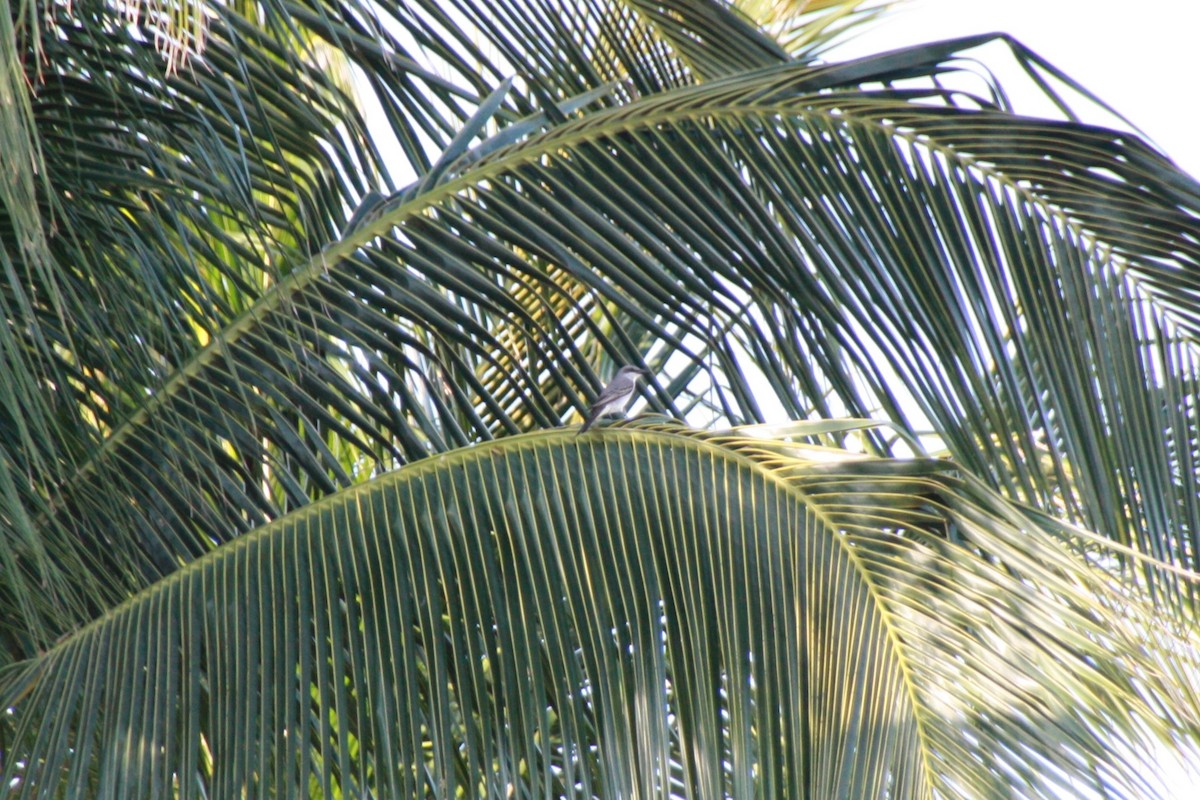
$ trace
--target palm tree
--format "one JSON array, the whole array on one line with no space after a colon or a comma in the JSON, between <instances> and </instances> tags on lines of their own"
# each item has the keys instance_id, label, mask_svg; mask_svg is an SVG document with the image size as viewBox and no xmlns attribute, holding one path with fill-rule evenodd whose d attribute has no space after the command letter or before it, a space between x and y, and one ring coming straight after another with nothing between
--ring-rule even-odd
<instances>
[{"instance_id":1,"label":"palm tree","mask_svg":"<svg viewBox=\"0 0 1200 800\"><path fill-rule=\"evenodd\" d=\"M12 796L112 797L677 796L911 797L1155 796L1171 790L1145 764L1166 754L1194 759L1200 740L1196 599L1199 522L1197 392L1200 186L1132 133L1088 124L1072 109L1095 98L1015 40L999 40L1063 117L1031 118L1009 102L1011 90L969 55L996 36L940 42L848 62L820 60L835 39L883 8L870 2L816 3L803 12L708 2L264 2L155 5L136 18L109 2L9 4L3 61L0 380L0 774ZM616 363L651 368L647 418L578 435L569 427ZM368 127L358 96L376 102L379 120Z\"/></svg>"}]
</instances>

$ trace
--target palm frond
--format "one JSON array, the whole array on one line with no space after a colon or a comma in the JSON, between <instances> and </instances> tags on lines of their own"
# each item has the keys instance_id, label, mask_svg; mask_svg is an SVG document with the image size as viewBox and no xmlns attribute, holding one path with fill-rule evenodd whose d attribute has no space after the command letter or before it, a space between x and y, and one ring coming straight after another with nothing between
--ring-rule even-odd
<instances>
[{"instance_id":1,"label":"palm frond","mask_svg":"<svg viewBox=\"0 0 1200 800\"><path fill-rule=\"evenodd\" d=\"M1056 511L1157 557L1195 567L1196 510L1195 304L1181 286L1198 253L1190 232L1200 190L1130 136L1074 123L1017 118L991 110L985 97L972 109L944 105L940 89L862 89L895 76L939 75L957 51L949 44L812 69L792 64L662 93L616 109L597 111L473 160L459 173L395 204L306 259L292 248L271 288L257 291L243 275L250 310L224 324L214 315L205 348L165 359L152 395L104 395L115 363L85 390L102 398L111 431L69 470L52 472L54 503L33 504L31 540L94 576L95 590L59 585L64 606L79 592L98 606L145 586L219 543L370 474L472 441L564 422L596 383L577 344L581 331L606 357L666 368L648 396L656 409L716 408L726 422L763 421L760 393L741 367L751 360L788 416L887 416L905 430L931 426L961 463L1013 498ZM28 607L36 594L30 577L17 592Z\"/></svg>"},{"instance_id":2,"label":"palm frond","mask_svg":"<svg viewBox=\"0 0 1200 800\"><path fill-rule=\"evenodd\" d=\"M610 428L580 438L569 432L533 433L430 458L301 510L198 560L0 680L0 707L10 708L4 781L18 797L58 793L136 798L258 795L489 796L787 796L802 789L824 796L1007 796L1016 777L1034 798L1090 792L1118 797L1153 797L1139 760L1170 735L1198 736L1195 641L1172 632L1149 603L1123 591L1083 548L1059 526L1044 526L942 461L798 459L785 442L696 436L676 427ZM1169 679L1148 665L1174 666Z\"/></svg>"},{"instance_id":3,"label":"palm frond","mask_svg":"<svg viewBox=\"0 0 1200 800\"><path fill-rule=\"evenodd\" d=\"M48 586L57 617L71 628L115 597L99 586L65 577L78 566L73 532L54 529L53 518L81 501L67 487L87 478L110 433L138 422L145 402L176 375L192 372L191 360L237 321L297 264L305 264L342 226L345 210L368 192L424 175L497 83L519 74L519 86L494 116L501 126L539 114L557 122L576 96L607 102L691 81L687 68L628 8L581 2L591 23L565 27L554 4L520 4L483 13L473 2L449 12L442 3L418 3L406 8L295 2L214 8L205 31L192 31L157 8L134 20L109 3L50 4L41 15L36 2L2 34L4 79L17 103L0 132L17 169L6 188L0 222L6 325L0 332L11 394L5 398L8 466L19 479L5 493L4 547L16 555L3 585L26 610ZM111 571L120 586L136 585L275 513L271 505L312 494L287 468L275 482L237 453L256 438L259 422L242 418L205 448L207 467L179 465L177 473L210 475L198 493L157 488L138 514L153 517L165 505L196 510L202 539L180 538L164 549L145 537L131 546L152 551L149 560L89 570ZM325 444L294 429L302 422L283 406L264 415L304 449L295 453L326 490L384 453L362 456L355 427L369 424L335 398L320 416L344 435ZM406 164L388 164L377 149L331 60L362 69L391 123ZM202 497L214 483L231 490L240 523L213 522ZM199 44L183 70L157 52L162 42ZM63 629L33 614L19 626L45 643ZM400 432L409 450L429 449L429 435ZM84 538L86 551L104 551L96 539ZM536 30L541 50L522 46Z\"/></svg>"}]
</instances>

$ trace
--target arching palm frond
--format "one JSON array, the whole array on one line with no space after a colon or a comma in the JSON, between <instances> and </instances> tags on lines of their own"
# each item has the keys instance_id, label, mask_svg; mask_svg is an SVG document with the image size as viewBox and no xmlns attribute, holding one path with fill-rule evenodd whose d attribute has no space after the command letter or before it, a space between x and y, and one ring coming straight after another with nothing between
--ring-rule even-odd
<instances>
[{"instance_id":1,"label":"arching palm frond","mask_svg":"<svg viewBox=\"0 0 1200 800\"><path fill-rule=\"evenodd\" d=\"M93 543L115 524L133 525L96 569L131 576L130 589L235 533L354 481L344 462L380 469L495 434L561 423L596 381L580 368L579 332L617 361L651 357L661 366L673 351L723 378L718 408L735 421L762 421L760 403L729 337L750 354L790 416L887 413L906 428L930 423L957 459L1015 498L1066 514L1160 558L1191 558L1165 543L1189 508L1196 463L1189 445L1197 421L1186 399L1196 376L1185 294L1164 308L1154 257L1134 258L1151 219L1162 245L1189 259L1186 195L1155 193L1145 182L1171 168L1135 144L1075 123L1016 123L1001 113L929 107L905 90L868 92L841 82L869 80L869 63L840 69L787 67L650 98L623 109L594 114L497 152L381 213L300 264L145 402L60 492L94 530L79 540ZM652 398L657 407L679 410L708 398L712 384L665 375ZM1086 177L1092 192L1083 203L1074 176L1104 140L1111 155L1110 177ZM143 513L130 517L124 498L138 495ZM1144 391L1152 377L1164 383L1160 400ZM1136 509L1120 500L1139 490L1147 496ZM111 495L93 489L126 485Z\"/></svg>"},{"instance_id":2,"label":"arching palm frond","mask_svg":"<svg viewBox=\"0 0 1200 800\"><path fill-rule=\"evenodd\" d=\"M6 677L0 703L15 710L4 781L21 792L125 797L280 796L634 796L640 793L679 796L1006 796L1015 778L1034 796L1087 792L1142 798L1155 790L1138 763L1161 737L1197 732L1194 646L1171 635L1150 604L1129 595L1083 557L1081 544L1057 525L1042 525L941 461L865 459L825 450L819 462L797 457L784 442L696 437L675 427L532 434L431 458L297 512L197 561ZM1169 678L1150 667L1171 665Z\"/></svg>"}]
</instances>

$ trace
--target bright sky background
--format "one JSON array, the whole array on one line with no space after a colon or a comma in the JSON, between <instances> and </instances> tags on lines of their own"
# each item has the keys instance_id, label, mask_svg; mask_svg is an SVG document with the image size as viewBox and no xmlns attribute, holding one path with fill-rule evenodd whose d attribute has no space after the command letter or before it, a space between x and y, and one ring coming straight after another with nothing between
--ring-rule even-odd
<instances>
[{"instance_id":1,"label":"bright sky background","mask_svg":"<svg viewBox=\"0 0 1200 800\"><path fill-rule=\"evenodd\" d=\"M1134 123L1185 171L1200 179L1200 5L1190 0L1141 0L1132 3L1115 0L911 0L901 2L873 26L843 47L830 54L830 58L864 55L913 44L988 32L1007 32L1087 88Z\"/></svg>"}]
</instances>

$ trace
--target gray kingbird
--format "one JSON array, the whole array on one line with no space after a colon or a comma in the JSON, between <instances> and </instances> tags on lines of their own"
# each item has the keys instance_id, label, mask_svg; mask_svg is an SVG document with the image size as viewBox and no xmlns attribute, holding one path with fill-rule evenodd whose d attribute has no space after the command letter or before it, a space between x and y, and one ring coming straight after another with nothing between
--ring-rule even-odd
<instances>
[{"instance_id":1,"label":"gray kingbird","mask_svg":"<svg viewBox=\"0 0 1200 800\"><path fill-rule=\"evenodd\" d=\"M591 407L585 421L577 433L586 432L597 420L610 413L623 411L629 404L633 397L639 378L650 374L649 370L634 366L627 365L620 368L612 380L600 393Z\"/></svg>"}]
</instances>

